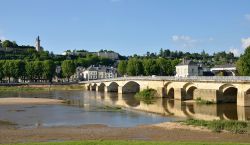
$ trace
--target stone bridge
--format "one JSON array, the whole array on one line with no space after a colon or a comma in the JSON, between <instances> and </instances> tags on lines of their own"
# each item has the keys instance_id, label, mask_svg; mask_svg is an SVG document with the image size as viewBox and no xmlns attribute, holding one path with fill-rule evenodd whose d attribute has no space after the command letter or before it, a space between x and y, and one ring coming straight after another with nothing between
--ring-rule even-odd
<instances>
[{"instance_id":1,"label":"stone bridge","mask_svg":"<svg viewBox=\"0 0 250 145\"><path fill-rule=\"evenodd\" d=\"M210 77L201 76L197 77L174 77L162 76L164 77L156 76L149 77L142 76L138 77L125 77L110 79L87 81L79 82L84 84L87 89L90 90L108 92L117 92L122 94L129 93L134 93L147 88L151 88L157 90L159 96L163 97L167 97L175 99L184 100L200 99L210 101L217 103L228 102L232 103L236 103L240 106L250 106L250 77L229 76L221 77L216 76Z\"/></svg>"}]
</instances>

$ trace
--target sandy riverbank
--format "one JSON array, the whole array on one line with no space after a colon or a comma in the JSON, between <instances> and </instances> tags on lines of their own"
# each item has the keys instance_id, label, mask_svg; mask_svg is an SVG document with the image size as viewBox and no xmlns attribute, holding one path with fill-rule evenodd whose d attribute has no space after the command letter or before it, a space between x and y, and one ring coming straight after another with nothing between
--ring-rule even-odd
<instances>
[{"instance_id":1,"label":"sandy riverbank","mask_svg":"<svg viewBox=\"0 0 250 145\"><path fill-rule=\"evenodd\" d=\"M0 98L0 105L10 105L14 104L12 105L25 104L32 104L36 105L45 104L43 105L52 104L59 104L63 103L63 100L52 99L42 98Z\"/></svg>"},{"instance_id":2,"label":"sandy riverbank","mask_svg":"<svg viewBox=\"0 0 250 145\"><path fill-rule=\"evenodd\" d=\"M42 127L30 129L21 129L8 127L8 128L0 126L0 143L26 142L33 142L56 141L62 141L85 140L139 140L162 141L196 141L200 142L204 141L209 142L245 142L250 143L250 134L235 134L223 132L221 133L215 133L205 129L194 129L193 127L184 125L177 123L160 123L162 124L148 125L144 125L135 127L127 128L114 127L110 127L103 125L93 125L73 126L47 127Z\"/></svg>"}]
</instances>

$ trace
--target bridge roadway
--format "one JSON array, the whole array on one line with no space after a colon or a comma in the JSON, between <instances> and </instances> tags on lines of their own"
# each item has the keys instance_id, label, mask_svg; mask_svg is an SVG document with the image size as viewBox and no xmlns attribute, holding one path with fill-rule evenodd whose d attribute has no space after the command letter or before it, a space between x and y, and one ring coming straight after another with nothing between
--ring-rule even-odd
<instances>
[{"instance_id":1,"label":"bridge roadway","mask_svg":"<svg viewBox=\"0 0 250 145\"><path fill-rule=\"evenodd\" d=\"M124 77L109 79L97 80L85 81L79 82L84 84L86 89L91 90L109 92L117 92L122 94L127 93L134 93L147 88L151 88L157 90L159 96L172 98L180 100L185 100L200 99L214 102L215 103L222 103L224 102L237 103L238 106L250 106L250 77L240 76L215 76L211 77L201 76L185 77L163 76L141 76L137 77Z\"/></svg>"}]
</instances>

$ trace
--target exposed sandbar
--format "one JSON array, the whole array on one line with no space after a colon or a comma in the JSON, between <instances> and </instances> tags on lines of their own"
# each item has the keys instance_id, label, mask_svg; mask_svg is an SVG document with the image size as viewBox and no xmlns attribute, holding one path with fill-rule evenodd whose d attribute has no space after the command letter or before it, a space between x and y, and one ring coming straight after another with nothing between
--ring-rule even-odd
<instances>
[{"instance_id":1,"label":"exposed sandbar","mask_svg":"<svg viewBox=\"0 0 250 145\"><path fill-rule=\"evenodd\" d=\"M59 104L63 103L63 100L52 99L44 98L0 98L0 105L10 105L14 104L12 105L25 104Z\"/></svg>"}]
</instances>

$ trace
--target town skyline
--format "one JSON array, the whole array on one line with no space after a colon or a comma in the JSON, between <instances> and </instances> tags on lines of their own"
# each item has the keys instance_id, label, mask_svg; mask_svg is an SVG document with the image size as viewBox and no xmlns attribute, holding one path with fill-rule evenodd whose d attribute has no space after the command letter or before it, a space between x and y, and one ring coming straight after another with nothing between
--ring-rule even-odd
<instances>
[{"instance_id":1,"label":"town skyline","mask_svg":"<svg viewBox=\"0 0 250 145\"><path fill-rule=\"evenodd\" d=\"M187 52L200 52L203 50L210 54L221 51L232 52L238 57L250 43L250 12L247 7L250 2L245 0L228 2L224 0L218 2L214 0L205 2L200 2L193 0L186 2L182 2L182 6L178 1L162 1L160 0L156 3L152 1L136 1L128 0L78 1L71 2L47 1L33 2L29 0L24 2L13 0L12 1L2 0L0 4L7 5L12 5L12 10L5 7L1 8L0 13L1 22L0 27L0 39L14 40L19 44L30 45L34 46L34 40L37 35L41 36L41 45L47 50L59 54L67 50L82 49L90 51L98 51L102 49L112 50L126 56L136 54L142 55L148 52L159 52L160 48ZM23 8L28 7L28 9Z\"/></svg>"}]
</instances>

